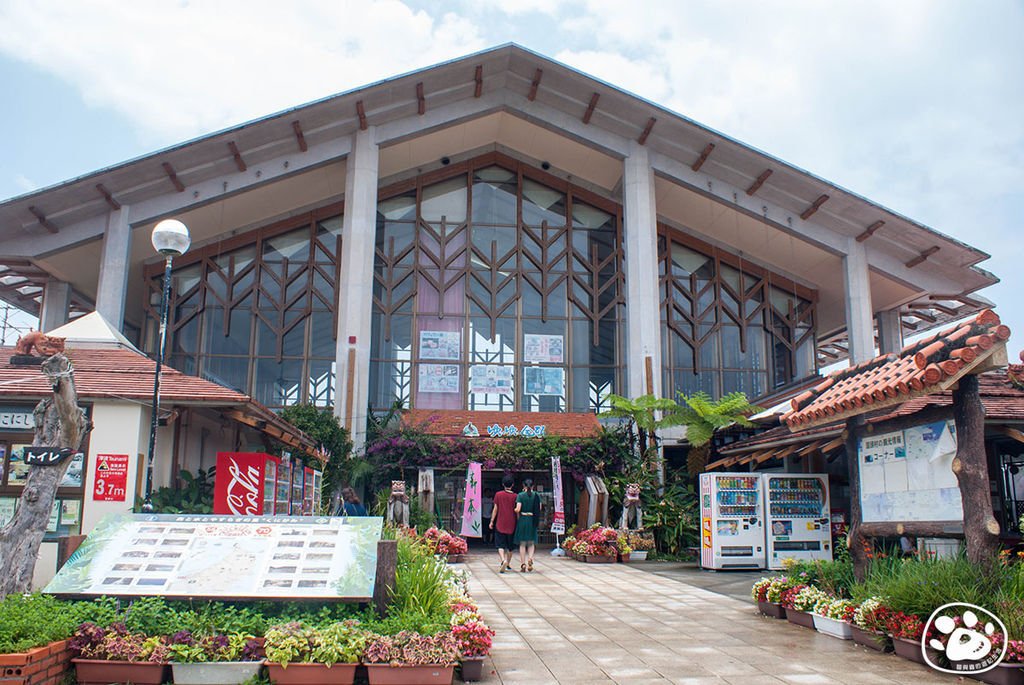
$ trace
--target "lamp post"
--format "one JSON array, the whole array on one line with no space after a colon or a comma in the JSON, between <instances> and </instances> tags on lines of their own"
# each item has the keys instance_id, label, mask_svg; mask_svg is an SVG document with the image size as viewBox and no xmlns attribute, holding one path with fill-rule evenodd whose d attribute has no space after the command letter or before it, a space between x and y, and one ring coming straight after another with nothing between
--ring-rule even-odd
<instances>
[{"instance_id":1,"label":"lamp post","mask_svg":"<svg viewBox=\"0 0 1024 685\"><path fill-rule=\"evenodd\" d=\"M159 417L160 387L160 375L164 357L172 272L172 262L174 257L184 254L190 246L190 237L187 227L181 222L172 218L158 222L152 233L152 244L156 251L165 256L165 265L160 313L159 335L154 380L151 424L147 460L145 498L142 509L147 512L152 512L153 466Z\"/></svg>"}]
</instances>

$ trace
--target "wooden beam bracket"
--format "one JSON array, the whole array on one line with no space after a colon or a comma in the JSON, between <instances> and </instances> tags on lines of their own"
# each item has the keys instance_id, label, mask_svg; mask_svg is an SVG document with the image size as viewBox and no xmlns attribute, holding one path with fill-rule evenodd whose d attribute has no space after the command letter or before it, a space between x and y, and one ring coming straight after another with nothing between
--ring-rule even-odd
<instances>
[{"instance_id":1,"label":"wooden beam bracket","mask_svg":"<svg viewBox=\"0 0 1024 685\"><path fill-rule=\"evenodd\" d=\"M244 172L247 170L247 166L242 157L237 144L233 141L229 141L227 145L233 157L237 167L240 172Z\"/></svg>"},{"instance_id":2,"label":"wooden beam bracket","mask_svg":"<svg viewBox=\"0 0 1024 685\"><path fill-rule=\"evenodd\" d=\"M637 142L641 145L644 145L646 142L657 120L655 117L650 117L639 137Z\"/></svg>"},{"instance_id":3,"label":"wooden beam bracket","mask_svg":"<svg viewBox=\"0 0 1024 685\"><path fill-rule=\"evenodd\" d=\"M533 77L528 95L528 100L532 102L536 99L537 94L543 74L543 69L537 68Z\"/></svg>"},{"instance_id":4,"label":"wooden beam bracket","mask_svg":"<svg viewBox=\"0 0 1024 685\"><path fill-rule=\"evenodd\" d=\"M296 120L292 122L292 128L296 138L299 148L302 152L306 152L308 149L308 145L304 137L304 134L299 121Z\"/></svg>"},{"instance_id":5,"label":"wooden beam bracket","mask_svg":"<svg viewBox=\"0 0 1024 685\"><path fill-rule=\"evenodd\" d=\"M109 190L105 187L103 183L96 184L97 191L102 195L109 206L115 211L119 210L121 208L121 204L113 197Z\"/></svg>"},{"instance_id":6,"label":"wooden beam bracket","mask_svg":"<svg viewBox=\"0 0 1024 685\"><path fill-rule=\"evenodd\" d=\"M917 257L916 257L905 263L906 268L913 268L919 265L928 259L932 255L940 250L940 246L932 246L921 252Z\"/></svg>"},{"instance_id":7,"label":"wooden beam bracket","mask_svg":"<svg viewBox=\"0 0 1024 685\"><path fill-rule=\"evenodd\" d=\"M474 72L474 80L475 84L474 93L474 97L477 98L481 97L483 86L483 69L482 65L476 65Z\"/></svg>"},{"instance_id":8,"label":"wooden beam bracket","mask_svg":"<svg viewBox=\"0 0 1024 685\"><path fill-rule=\"evenodd\" d=\"M34 206L29 206L29 212L33 214L41 226L51 233L55 234L59 232L58 227L51 222L41 210Z\"/></svg>"},{"instance_id":9,"label":"wooden beam bracket","mask_svg":"<svg viewBox=\"0 0 1024 685\"><path fill-rule=\"evenodd\" d=\"M168 177L178 192L185 192L185 186L178 177L172 165L168 162L163 162L162 167Z\"/></svg>"},{"instance_id":10,"label":"wooden beam bracket","mask_svg":"<svg viewBox=\"0 0 1024 685\"><path fill-rule=\"evenodd\" d=\"M829 199L829 195L825 194L821 194L806 210L799 215L802 220L807 220Z\"/></svg>"},{"instance_id":11,"label":"wooden beam bracket","mask_svg":"<svg viewBox=\"0 0 1024 685\"><path fill-rule=\"evenodd\" d=\"M365 112L363 101L360 100L356 102L356 107L357 115L359 120L359 124L360 130L367 130L368 126L367 118Z\"/></svg>"},{"instance_id":12,"label":"wooden beam bracket","mask_svg":"<svg viewBox=\"0 0 1024 685\"><path fill-rule=\"evenodd\" d=\"M589 124L600 97L600 93L594 92L592 95L587 108L582 118L582 122L585 124Z\"/></svg>"},{"instance_id":13,"label":"wooden beam bracket","mask_svg":"<svg viewBox=\"0 0 1024 685\"><path fill-rule=\"evenodd\" d=\"M421 115L425 114L426 106L423 81L417 83L415 88L417 101L418 114Z\"/></svg>"},{"instance_id":14,"label":"wooden beam bracket","mask_svg":"<svg viewBox=\"0 0 1024 685\"><path fill-rule=\"evenodd\" d=\"M856 238L856 242L863 242L869 238L883 226L885 225L885 221L879 220L869 226L860 234Z\"/></svg>"},{"instance_id":15,"label":"wooden beam bracket","mask_svg":"<svg viewBox=\"0 0 1024 685\"><path fill-rule=\"evenodd\" d=\"M773 171L771 169L767 169L761 173L746 191L747 196L753 196L758 191L768 178L772 175Z\"/></svg>"},{"instance_id":16,"label":"wooden beam bracket","mask_svg":"<svg viewBox=\"0 0 1024 685\"><path fill-rule=\"evenodd\" d=\"M694 172L699 171L700 169L707 160L709 156L715 148L715 143L708 143L702 151L697 159L691 167Z\"/></svg>"}]
</instances>

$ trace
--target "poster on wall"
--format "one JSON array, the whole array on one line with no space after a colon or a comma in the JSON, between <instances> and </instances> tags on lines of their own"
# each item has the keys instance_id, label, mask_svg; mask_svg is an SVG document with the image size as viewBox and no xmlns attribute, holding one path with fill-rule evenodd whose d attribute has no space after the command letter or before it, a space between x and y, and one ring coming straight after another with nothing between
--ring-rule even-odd
<instances>
[{"instance_id":1,"label":"poster on wall","mask_svg":"<svg viewBox=\"0 0 1024 685\"><path fill-rule=\"evenodd\" d=\"M63 595L114 596L160 595L164 597L330 599L365 601L372 597L377 561L377 545L384 521L379 517L245 517L188 515L112 514L103 519L45 589L46 593Z\"/></svg>"},{"instance_id":2,"label":"poster on wall","mask_svg":"<svg viewBox=\"0 0 1024 685\"><path fill-rule=\"evenodd\" d=\"M540 367L526 367L524 371L524 377L525 393L532 395L547 395L562 396L564 392L564 369L560 368Z\"/></svg>"},{"instance_id":3,"label":"poster on wall","mask_svg":"<svg viewBox=\"0 0 1024 685\"><path fill-rule=\"evenodd\" d=\"M478 393L512 395L512 380L514 368L513 366L473 365L471 369L470 378L470 393Z\"/></svg>"},{"instance_id":4,"label":"poster on wall","mask_svg":"<svg viewBox=\"0 0 1024 685\"><path fill-rule=\"evenodd\" d=\"M8 476L8 485L23 485L27 478L29 470L29 466L24 459L24 450L31 445L28 444L11 444L10 469Z\"/></svg>"},{"instance_id":5,"label":"poster on wall","mask_svg":"<svg viewBox=\"0 0 1024 685\"><path fill-rule=\"evenodd\" d=\"M93 494L93 501L113 501L122 502L126 501L126 495L129 455L125 454L98 454L96 458Z\"/></svg>"},{"instance_id":6,"label":"poster on wall","mask_svg":"<svg viewBox=\"0 0 1024 685\"><path fill-rule=\"evenodd\" d=\"M460 360L461 333L446 331L421 331L419 335L419 355L421 359L442 360Z\"/></svg>"},{"instance_id":7,"label":"poster on wall","mask_svg":"<svg viewBox=\"0 0 1024 685\"><path fill-rule=\"evenodd\" d=\"M419 383L418 388L419 392L450 393L456 393L460 392L459 372L460 366L452 364L419 364L418 379Z\"/></svg>"},{"instance_id":8,"label":"poster on wall","mask_svg":"<svg viewBox=\"0 0 1024 685\"><path fill-rule=\"evenodd\" d=\"M60 487L69 487L78 488L82 487L84 468L85 455L81 452L77 452L71 456L71 462L60 483Z\"/></svg>"},{"instance_id":9,"label":"poster on wall","mask_svg":"<svg viewBox=\"0 0 1024 685\"><path fill-rule=\"evenodd\" d=\"M562 363L564 355L563 335L556 335L524 334L524 361L528 363Z\"/></svg>"}]
</instances>

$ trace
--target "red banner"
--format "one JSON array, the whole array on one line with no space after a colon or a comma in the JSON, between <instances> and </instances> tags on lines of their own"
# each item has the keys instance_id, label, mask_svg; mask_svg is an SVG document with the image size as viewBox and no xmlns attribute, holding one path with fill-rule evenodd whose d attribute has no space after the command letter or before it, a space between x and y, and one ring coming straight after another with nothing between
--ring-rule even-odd
<instances>
[{"instance_id":1,"label":"red banner","mask_svg":"<svg viewBox=\"0 0 1024 685\"><path fill-rule=\"evenodd\" d=\"M94 470L95 472L93 495L93 501L115 501L122 502L126 501L126 492L128 475L129 455L125 454L97 454Z\"/></svg>"},{"instance_id":2,"label":"red banner","mask_svg":"<svg viewBox=\"0 0 1024 685\"><path fill-rule=\"evenodd\" d=\"M266 461L271 456L261 453L240 453L222 452L217 454L217 463L214 498L214 513L224 515L247 516L255 516L263 514L264 489L264 472Z\"/></svg>"}]
</instances>

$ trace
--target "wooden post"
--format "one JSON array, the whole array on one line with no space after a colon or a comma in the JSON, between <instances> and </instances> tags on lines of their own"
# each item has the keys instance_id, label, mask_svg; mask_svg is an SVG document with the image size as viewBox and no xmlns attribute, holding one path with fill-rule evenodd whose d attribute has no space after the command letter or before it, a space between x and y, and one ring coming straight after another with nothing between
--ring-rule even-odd
<instances>
[{"instance_id":1,"label":"wooden post","mask_svg":"<svg viewBox=\"0 0 1024 685\"><path fill-rule=\"evenodd\" d=\"M379 540L378 544L377 557L377 565L374 588L373 601L377 614L382 617L386 616L391 594L396 584L397 562L397 540Z\"/></svg>"},{"instance_id":2,"label":"wooden post","mask_svg":"<svg viewBox=\"0 0 1024 685\"><path fill-rule=\"evenodd\" d=\"M864 580L867 570L867 554L865 548L866 539L861 532L862 520L862 512L860 498L859 447L859 441L864 421L863 417L854 417L847 420L845 448L848 462L848 471L850 506L850 526L847 536L847 542L854 568L855 577L860 581Z\"/></svg>"},{"instance_id":3,"label":"wooden post","mask_svg":"<svg viewBox=\"0 0 1024 685\"><path fill-rule=\"evenodd\" d=\"M957 478L961 494L964 520L964 533L968 559L975 564L991 563L997 550L1000 527L993 514L987 459L984 442L985 422L985 413L979 392L979 382L976 375L969 375L960 379L957 387L953 392L953 408L957 437L957 452L952 464L952 469Z\"/></svg>"}]
</instances>

